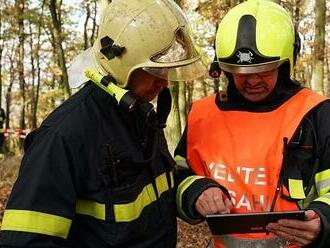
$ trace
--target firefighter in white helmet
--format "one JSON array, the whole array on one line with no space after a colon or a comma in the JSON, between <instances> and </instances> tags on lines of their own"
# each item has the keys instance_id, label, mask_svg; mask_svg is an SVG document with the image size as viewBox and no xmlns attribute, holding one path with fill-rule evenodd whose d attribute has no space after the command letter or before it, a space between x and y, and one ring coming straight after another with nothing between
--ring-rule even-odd
<instances>
[{"instance_id":1,"label":"firefighter in white helmet","mask_svg":"<svg viewBox=\"0 0 330 248\"><path fill-rule=\"evenodd\" d=\"M169 80L183 81L201 76L204 72L199 56L191 39L187 22L180 8L172 0L113 0L106 8L100 25L99 36L90 52L92 60L84 70L89 81L79 91L47 117L40 127L27 137L25 145L25 152L18 179L13 188L2 222L0 243L1 247L160 247L176 247L176 198L177 180L174 180L174 162L168 150L163 131L171 105L171 98L167 85ZM211 179L197 177L189 180L196 188L193 192L200 191L212 186L221 187ZM185 187L181 187L178 194L193 201L196 196ZM158 94L157 112L150 103ZM190 211L196 211L192 203ZM180 206L186 206L180 202Z\"/></svg>"}]
</instances>

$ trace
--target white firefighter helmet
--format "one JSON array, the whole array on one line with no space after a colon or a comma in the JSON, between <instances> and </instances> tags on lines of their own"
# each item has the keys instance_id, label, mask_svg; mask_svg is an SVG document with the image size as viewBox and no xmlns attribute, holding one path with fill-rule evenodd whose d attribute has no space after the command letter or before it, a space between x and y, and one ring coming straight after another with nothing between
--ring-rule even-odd
<instances>
[{"instance_id":1,"label":"white firefighter helmet","mask_svg":"<svg viewBox=\"0 0 330 248\"><path fill-rule=\"evenodd\" d=\"M122 87L126 86L133 71L140 68L158 77L165 78L171 81L182 81L194 79L203 75L205 70L191 38L188 24L183 12L173 0L114 0L104 9L98 36L93 47L93 55L99 72L103 75L109 74L116 79L118 85Z\"/></svg>"}]
</instances>

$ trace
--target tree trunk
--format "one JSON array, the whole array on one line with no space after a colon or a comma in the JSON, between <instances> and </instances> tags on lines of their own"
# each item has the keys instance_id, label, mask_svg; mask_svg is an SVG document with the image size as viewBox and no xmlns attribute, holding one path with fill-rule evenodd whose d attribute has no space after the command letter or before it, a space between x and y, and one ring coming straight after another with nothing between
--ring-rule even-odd
<instances>
[{"instance_id":1,"label":"tree trunk","mask_svg":"<svg viewBox=\"0 0 330 248\"><path fill-rule=\"evenodd\" d=\"M176 81L175 82L171 82L172 86L172 97L173 101L172 108L172 116L171 123L172 121L172 126L171 131L172 129L171 136L171 142L175 147L178 142L181 136L182 127L181 122L180 112L179 99L180 89L179 91L180 85L181 84L185 83ZM175 0L176 3L180 6L181 6L181 0ZM174 151L174 146L173 149Z\"/></svg>"},{"instance_id":2,"label":"tree trunk","mask_svg":"<svg viewBox=\"0 0 330 248\"><path fill-rule=\"evenodd\" d=\"M303 3L303 1L301 0L295 0L292 7L293 7L293 17L294 27L297 32L298 30L298 29L300 21L301 16L300 15L301 6Z\"/></svg>"},{"instance_id":3,"label":"tree trunk","mask_svg":"<svg viewBox=\"0 0 330 248\"><path fill-rule=\"evenodd\" d=\"M35 63L36 53L35 49L38 47L35 47L34 40L33 32L32 28L32 24L33 23L29 22L29 26L30 38L29 42L30 48L30 52L31 70L31 78L32 82L31 93L31 104L30 102L31 108L31 113L33 114L33 110L35 99L34 92L35 84L36 72ZM33 126L32 121L33 123L33 116L32 114L30 117L30 125L28 126L32 127Z\"/></svg>"},{"instance_id":4,"label":"tree trunk","mask_svg":"<svg viewBox=\"0 0 330 248\"><path fill-rule=\"evenodd\" d=\"M179 85L183 82L171 82L170 91L171 89L172 103L172 109L170 113L170 115L167 122L167 126L165 132L167 140L168 145L170 152L173 152L181 136L181 127L180 116L178 96L179 92Z\"/></svg>"},{"instance_id":5,"label":"tree trunk","mask_svg":"<svg viewBox=\"0 0 330 248\"><path fill-rule=\"evenodd\" d=\"M3 12L1 6L0 7L0 109L2 105L2 60L3 48L3 44L4 40L3 42L2 25L2 18Z\"/></svg>"},{"instance_id":6,"label":"tree trunk","mask_svg":"<svg viewBox=\"0 0 330 248\"><path fill-rule=\"evenodd\" d=\"M52 47L53 61L55 65L56 63L59 67L59 63L58 61L56 45L55 36L53 30L51 26L48 26L48 28L45 28L45 33L49 36L49 40L51 44ZM55 90L57 84L58 88L60 88L63 86L59 83L58 82L57 77L55 71L53 71L51 77L51 79L49 83L51 90ZM50 96L51 99L49 100L50 102L50 109L54 109L55 107L55 100ZM64 94L62 99L59 99L63 101L65 100Z\"/></svg>"},{"instance_id":7,"label":"tree trunk","mask_svg":"<svg viewBox=\"0 0 330 248\"><path fill-rule=\"evenodd\" d=\"M188 82L187 83L187 94L186 109L187 117L188 115L188 114L190 110L191 105L193 101L193 97L194 85L194 81L190 81Z\"/></svg>"},{"instance_id":8,"label":"tree trunk","mask_svg":"<svg viewBox=\"0 0 330 248\"><path fill-rule=\"evenodd\" d=\"M38 23L38 28L37 39L35 56L36 61L37 79L37 85L32 89L33 95L32 115L31 128L34 129L37 127L37 112L38 108L39 94L41 78L40 57L40 53L39 55L41 45L40 42L42 21L41 19ZM43 0L42 5L41 12L40 16L43 17L44 11L45 0Z\"/></svg>"},{"instance_id":9,"label":"tree trunk","mask_svg":"<svg viewBox=\"0 0 330 248\"><path fill-rule=\"evenodd\" d=\"M52 53L53 51L54 57L56 54L56 44L54 34L53 32L50 32L52 48ZM52 79L50 85L51 89L53 90L55 89L56 81L56 75L54 72L52 75ZM51 109L54 109L55 107L55 102L53 98L51 100ZM57 63L58 64L59 64L58 59L55 57L55 59Z\"/></svg>"},{"instance_id":10,"label":"tree trunk","mask_svg":"<svg viewBox=\"0 0 330 248\"><path fill-rule=\"evenodd\" d=\"M172 82L172 87L173 109L172 107L173 115L173 120L176 125L174 126L177 127L173 129L175 138L176 137L180 137L181 135L181 122L180 117L179 98L179 84L184 82Z\"/></svg>"},{"instance_id":11,"label":"tree trunk","mask_svg":"<svg viewBox=\"0 0 330 248\"><path fill-rule=\"evenodd\" d=\"M9 85L7 89L6 96L6 116L5 123L6 129L9 129L10 127L10 115L11 97L11 93L13 84L15 80L15 75L14 66L15 58L17 57L15 51L15 45L13 41L9 58L10 63L9 74Z\"/></svg>"},{"instance_id":12,"label":"tree trunk","mask_svg":"<svg viewBox=\"0 0 330 248\"><path fill-rule=\"evenodd\" d=\"M96 0L93 0L93 14L92 21L93 19L92 26L92 31L90 37L90 46L93 46L95 40L97 35L96 32L97 34L98 27L96 19L97 15L97 4Z\"/></svg>"},{"instance_id":13,"label":"tree trunk","mask_svg":"<svg viewBox=\"0 0 330 248\"><path fill-rule=\"evenodd\" d=\"M298 32L298 30L300 19L300 8L301 0L294 0L292 5L293 5L292 7L294 27L295 31ZM294 70L294 78L298 79L299 75L297 71L298 70Z\"/></svg>"},{"instance_id":14,"label":"tree trunk","mask_svg":"<svg viewBox=\"0 0 330 248\"><path fill-rule=\"evenodd\" d=\"M317 92L321 94L325 93L323 85L324 77L324 59L325 37L325 22L326 0L318 0L315 4L314 11L315 9L315 34L314 47L313 70L312 77L311 81L312 89Z\"/></svg>"},{"instance_id":15,"label":"tree trunk","mask_svg":"<svg viewBox=\"0 0 330 248\"><path fill-rule=\"evenodd\" d=\"M8 128L9 130L10 124L10 114L11 98L11 94L13 83L12 79L9 83L9 84L6 95L6 117L5 121L6 125L5 124L7 130Z\"/></svg>"},{"instance_id":16,"label":"tree trunk","mask_svg":"<svg viewBox=\"0 0 330 248\"><path fill-rule=\"evenodd\" d=\"M202 85L203 95L205 98L208 94L208 87L206 82L202 81L200 82Z\"/></svg>"},{"instance_id":17,"label":"tree trunk","mask_svg":"<svg viewBox=\"0 0 330 248\"><path fill-rule=\"evenodd\" d=\"M306 74L306 84L305 86L309 88L312 88L311 81L313 71L313 67L312 65L308 65L306 70L304 71L306 71L305 76Z\"/></svg>"},{"instance_id":18,"label":"tree trunk","mask_svg":"<svg viewBox=\"0 0 330 248\"><path fill-rule=\"evenodd\" d=\"M186 88L187 84L185 83L181 83L179 86L179 100L180 114L181 132L186 124L187 119L186 106Z\"/></svg>"},{"instance_id":19,"label":"tree trunk","mask_svg":"<svg viewBox=\"0 0 330 248\"><path fill-rule=\"evenodd\" d=\"M240 3L244 2L244 0L226 0L226 5L230 8L231 8L239 4Z\"/></svg>"},{"instance_id":20,"label":"tree trunk","mask_svg":"<svg viewBox=\"0 0 330 248\"><path fill-rule=\"evenodd\" d=\"M25 129L25 100L26 102L25 95L25 89L24 68L24 43L25 39L24 26L24 8L25 8L24 4L25 0L16 0L15 5L17 9L17 14L18 14L17 18L18 24L19 47L19 53L18 66L17 64L18 70L19 82L20 86L21 106L21 112L19 125L21 130Z\"/></svg>"},{"instance_id":21,"label":"tree trunk","mask_svg":"<svg viewBox=\"0 0 330 248\"><path fill-rule=\"evenodd\" d=\"M237 0L231 0L230 3L231 1L231 5L232 7L237 5L241 2L243 1Z\"/></svg>"},{"instance_id":22,"label":"tree trunk","mask_svg":"<svg viewBox=\"0 0 330 248\"><path fill-rule=\"evenodd\" d=\"M329 56L326 56L326 62L327 74L327 78L325 86L326 90L327 88L326 95L329 96L330 96L330 65Z\"/></svg>"},{"instance_id":23,"label":"tree trunk","mask_svg":"<svg viewBox=\"0 0 330 248\"><path fill-rule=\"evenodd\" d=\"M220 84L220 79L219 78L215 78L214 81L213 90L214 88L214 93L218 93L219 92Z\"/></svg>"},{"instance_id":24,"label":"tree trunk","mask_svg":"<svg viewBox=\"0 0 330 248\"><path fill-rule=\"evenodd\" d=\"M88 23L91 15L90 6L89 2L87 2L85 6L86 16L84 24L84 50L85 50L89 47L88 36Z\"/></svg>"},{"instance_id":25,"label":"tree trunk","mask_svg":"<svg viewBox=\"0 0 330 248\"><path fill-rule=\"evenodd\" d=\"M51 14L53 26L54 28L54 33L57 51L57 55L60 66L62 72L61 79L61 84L65 91L65 97L68 98L71 94L71 92L68 81L68 75L65 56L62 44L63 37L62 39L61 20L60 15L57 13L56 0L50 0L49 9Z\"/></svg>"}]
</instances>

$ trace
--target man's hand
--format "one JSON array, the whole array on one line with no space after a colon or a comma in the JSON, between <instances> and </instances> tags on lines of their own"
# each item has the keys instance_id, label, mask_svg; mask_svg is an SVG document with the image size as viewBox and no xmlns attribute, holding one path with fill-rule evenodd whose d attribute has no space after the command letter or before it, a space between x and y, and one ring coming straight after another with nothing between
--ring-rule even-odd
<instances>
[{"instance_id":1,"label":"man's hand","mask_svg":"<svg viewBox=\"0 0 330 248\"><path fill-rule=\"evenodd\" d=\"M198 198L195 204L196 209L201 215L205 217L206 215L213 214L220 214L229 213L233 206L232 202L228 198L222 191L220 188L215 187L211 187L207 189L198 197Z\"/></svg>"},{"instance_id":2,"label":"man's hand","mask_svg":"<svg viewBox=\"0 0 330 248\"><path fill-rule=\"evenodd\" d=\"M305 211L305 221L295 220L290 220L284 219L280 220L276 223L271 223L267 225L266 229L271 232L284 239L289 241L290 243L295 244L299 246L305 246L311 243L318 238L321 231L321 221L319 216L316 212L312 210Z\"/></svg>"}]
</instances>

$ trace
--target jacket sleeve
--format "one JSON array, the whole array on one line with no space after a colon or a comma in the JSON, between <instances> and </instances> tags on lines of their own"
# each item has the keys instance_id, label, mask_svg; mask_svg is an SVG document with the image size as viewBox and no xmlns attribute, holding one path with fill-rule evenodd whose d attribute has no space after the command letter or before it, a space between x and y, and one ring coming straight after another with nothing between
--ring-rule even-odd
<instances>
[{"instance_id":1,"label":"jacket sleeve","mask_svg":"<svg viewBox=\"0 0 330 248\"><path fill-rule=\"evenodd\" d=\"M68 235L73 217L75 212L76 198L76 194L72 176L71 159L72 155L68 145L64 138L57 132L48 128L41 128L28 136L25 143L25 154L22 160L18 178L13 187L4 215L1 228L1 232L0 247L65 247L64 243Z\"/></svg>"},{"instance_id":2,"label":"jacket sleeve","mask_svg":"<svg viewBox=\"0 0 330 248\"><path fill-rule=\"evenodd\" d=\"M178 213L179 217L191 224L195 224L199 223L203 221L203 217L196 211L195 207L195 203L202 192L211 187L218 187L230 198L228 191L222 186L215 181L203 175L196 175L190 168L188 163L186 159L187 151L186 143L187 137L186 128L177 147L174 154L176 163L176 176L178 188L176 194L176 201Z\"/></svg>"},{"instance_id":3,"label":"jacket sleeve","mask_svg":"<svg viewBox=\"0 0 330 248\"><path fill-rule=\"evenodd\" d=\"M318 145L320 154L319 155L320 161L314 178L317 197L309 204L308 208L313 210L317 212L320 216L322 221L322 232L316 246L322 248L330 247L330 128L330 101L326 101L313 113L312 117L312 121L315 127L316 136L317 144Z\"/></svg>"}]
</instances>

